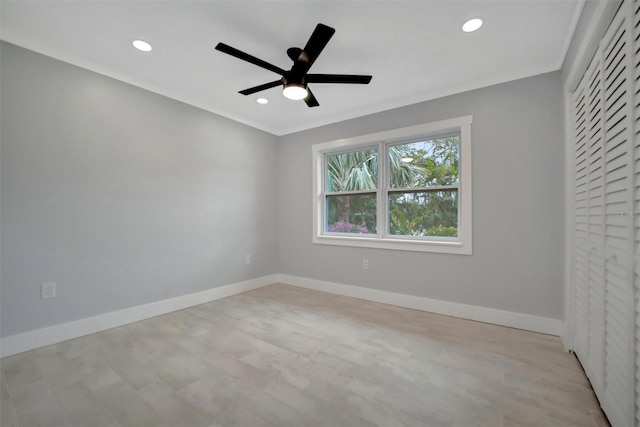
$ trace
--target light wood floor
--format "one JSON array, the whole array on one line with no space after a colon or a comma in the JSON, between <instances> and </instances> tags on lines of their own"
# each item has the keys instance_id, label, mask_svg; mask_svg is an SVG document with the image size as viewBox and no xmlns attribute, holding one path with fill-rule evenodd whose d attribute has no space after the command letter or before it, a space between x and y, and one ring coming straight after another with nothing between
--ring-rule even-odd
<instances>
[{"instance_id":1,"label":"light wood floor","mask_svg":"<svg viewBox=\"0 0 640 427\"><path fill-rule=\"evenodd\" d=\"M293 426L608 426L587 380L575 358L564 351L556 337L359 300L278 284L155 318L2 359L2 391L1 426L49 426Z\"/></svg>"}]
</instances>

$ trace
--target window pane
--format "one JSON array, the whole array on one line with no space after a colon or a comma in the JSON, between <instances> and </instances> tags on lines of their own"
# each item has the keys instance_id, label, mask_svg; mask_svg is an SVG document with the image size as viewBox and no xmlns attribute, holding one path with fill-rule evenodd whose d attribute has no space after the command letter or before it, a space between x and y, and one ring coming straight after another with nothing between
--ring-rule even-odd
<instances>
[{"instance_id":1,"label":"window pane","mask_svg":"<svg viewBox=\"0 0 640 427\"><path fill-rule=\"evenodd\" d=\"M376 149L366 149L368 150L356 151L347 153L326 155L327 173L327 178L326 191L333 192L372 190L377 188L378 158L378 154Z\"/></svg>"},{"instance_id":2,"label":"window pane","mask_svg":"<svg viewBox=\"0 0 640 427\"><path fill-rule=\"evenodd\" d=\"M459 184L459 135L445 137L434 138L416 142L388 147L390 184L390 188L411 188Z\"/></svg>"},{"instance_id":3,"label":"window pane","mask_svg":"<svg viewBox=\"0 0 640 427\"><path fill-rule=\"evenodd\" d=\"M458 193L456 189L452 191L389 193L389 234L407 236L441 236L458 237Z\"/></svg>"},{"instance_id":4,"label":"window pane","mask_svg":"<svg viewBox=\"0 0 640 427\"><path fill-rule=\"evenodd\" d=\"M369 234L376 234L376 193L369 194L345 195L334 195L326 197L327 219L325 226L325 231L330 232Z\"/></svg>"}]
</instances>

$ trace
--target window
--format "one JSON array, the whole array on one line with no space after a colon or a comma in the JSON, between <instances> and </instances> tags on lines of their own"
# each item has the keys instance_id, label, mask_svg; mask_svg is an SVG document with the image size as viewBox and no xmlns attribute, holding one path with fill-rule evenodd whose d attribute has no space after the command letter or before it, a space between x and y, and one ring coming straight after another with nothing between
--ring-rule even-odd
<instances>
[{"instance_id":1,"label":"window","mask_svg":"<svg viewBox=\"0 0 640 427\"><path fill-rule=\"evenodd\" d=\"M344 233L377 234L377 214L378 148L366 148L361 150L325 155L326 167L325 184L325 208L326 214L324 224L326 233Z\"/></svg>"},{"instance_id":2,"label":"window","mask_svg":"<svg viewBox=\"0 0 640 427\"><path fill-rule=\"evenodd\" d=\"M471 145L470 136L471 116L464 117L320 144L313 145L314 197L314 243L420 251L471 254Z\"/></svg>"}]
</instances>

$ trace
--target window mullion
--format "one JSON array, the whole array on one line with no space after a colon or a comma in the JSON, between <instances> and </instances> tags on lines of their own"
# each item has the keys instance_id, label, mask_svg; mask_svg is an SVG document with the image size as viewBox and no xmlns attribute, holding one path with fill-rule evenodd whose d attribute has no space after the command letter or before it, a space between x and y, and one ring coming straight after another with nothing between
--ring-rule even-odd
<instances>
[{"instance_id":1,"label":"window mullion","mask_svg":"<svg viewBox=\"0 0 640 427\"><path fill-rule=\"evenodd\" d=\"M450 191L459 191L459 184L451 184L453 185L448 185L425 187L420 187L404 188L406 187L398 188L389 188L387 193L414 193L427 192Z\"/></svg>"},{"instance_id":2,"label":"window mullion","mask_svg":"<svg viewBox=\"0 0 640 427\"><path fill-rule=\"evenodd\" d=\"M378 237L383 238L387 235L387 199L386 195L388 170L388 162L387 158L386 147L384 143L380 142L378 146L378 173L377 210L378 208L377 217L377 233Z\"/></svg>"},{"instance_id":3,"label":"window mullion","mask_svg":"<svg viewBox=\"0 0 640 427\"><path fill-rule=\"evenodd\" d=\"M382 238L387 237L387 226L389 223L389 196L387 192L389 187L389 159L387 151L387 145L381 141L379 149L381 154L379 160L383 164L377 168L382 171L382 175L380 178L380 183L378 191L378 198L380 199L378 204L380 212L378 222L378 235Z\"/></svg>"},{"instance_id":4,"label":"window mullion","mask_svg":"<svg viewBox=\"0 0 640 427\"><path fill-rule=\"evenodd\" d=\"M322 170L320 176L319 175L321 189L320 193L322 208L319 213L321 217L321 234L324 234L327 228L327 197L326 195L328 187L328 165L327 156L324 154L322 154Z\"/></svg>"},{"instance_id":5,"label":"window mullion","mask_svg":"<svg viewBox=\"0 0 640 427\"><path fill-rule=\"evenodd\" d=\"M324 195L327 196L331 196L352 195L371 194L375 194L378 190L358 190L352 191L330 192L325 192Z\"/></svg>"}]
</instances>

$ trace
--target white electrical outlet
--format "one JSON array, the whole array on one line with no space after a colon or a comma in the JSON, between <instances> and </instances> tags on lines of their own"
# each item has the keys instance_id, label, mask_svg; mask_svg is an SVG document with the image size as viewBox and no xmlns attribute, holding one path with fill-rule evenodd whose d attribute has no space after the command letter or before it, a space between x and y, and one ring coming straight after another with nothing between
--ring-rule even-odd
<instances>
[{"instance_id":1,"label":"white electrical outlet","mask_svg":"<svg viewBox=\"0 0 640 427\"><path fill-rule=\"evenodd\" d=\"M43 299L47 299L56 297L56 283L54 282L46 282L48 283L43 283L41 286L41 298Z\"/></svg>"},{"instance_id":2,"label":"white electrical outlet","mask_svg":"<svg viewBox=\"0 0 640 427\"><path fill-rule=\"evenodd\" d=\"M250 264L251 262L251 254L246 254L245 257L245 264Z\"/></svg>"},{"instance_id":3,"label":"white electrical outlet","mask_svg":"<svg viewBox=\"0 0 640 427\"><path fill-rule=\"evenodd\" d=\"M362 265L362 269L367 270L369 269L369 260L365 258L364 260L363 258Z\"/></svg>"}]
</instances>

